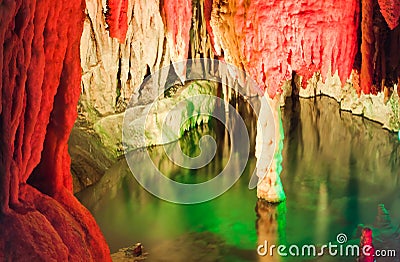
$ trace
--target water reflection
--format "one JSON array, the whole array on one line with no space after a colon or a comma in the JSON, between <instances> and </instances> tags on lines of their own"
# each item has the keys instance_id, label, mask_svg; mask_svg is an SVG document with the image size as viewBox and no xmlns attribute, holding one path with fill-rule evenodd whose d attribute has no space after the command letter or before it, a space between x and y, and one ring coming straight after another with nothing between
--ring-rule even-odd
<instances>
[{"instance_id":1,"label":"water reflection","mask_svg":"<svg viewBox=\"0 0 400 262\"><path fill-rule=\"evenodd\" d=\"M325 97L288 103L282 112L285 135L281 178L287 197L285 208L260 204L257 200L255 191L249 191L247 186L255 166L254 143L250 148L251 158L241 179L227 192L214 200L194 205L178 205L169 203L154 197L139 186L131 174L124 159L114 165L97 184L80 193L78 197L94 215L112 251L141 241L149 255L149 261L273 261L279 257L259 257L256 251L257 245L266 240L292 244L323 244L336 239L337 234L342 232L350 237L358 224L374 224L377 204L382 203L391 211L393 225L400 224L400 144L395 134L388 133L377 124L338 110L337 102ZM193 157L200 153L196 143L202 135L207 134L216 138L218 148L213 162L196 172L180 168L169 161L162 148L156 147L149 149L154 163L172 179L187 183L197 183L211 179L223 169L230 154L231 142L224 130L216 121L187 134L179 143L186 154ZM251 141L255 141L256 120L242 104L241 112L245 117ZM139 162L144 151L136 151L134 156ZM255 202L258 206L254 212Z\"/></svg>"},{"instance_id":2,"label":"water reflection","mask_svg":"<svg viewBox=\"0 0 400 262\"><path fill-rule=\"evenodd\" d=\"M258 250L261 254L259 257L258 261L263 262L275 262L282 261L280 257L277 253L277 249L275 248L271 250L271 245L277 246L286 244L286 204L285 202L278 204L270 204L261 200L257 201L256 209L257 217L256 224L258 241L257 242ZM258 247L263 244L263 249Z\"/></svg>"},{"instance_id":3,"label":"water reflection","mask_svg":"<svg viewBox=\"0 0 400 262\"><path fill-rule=\"evenodd\" d=\"M319 97L314 99L301 99L297 101L289 101L283 111L283 118L285 133L285 141L283 153L283 171L281 175L283 185L288 195L288 214L291 218L288 222L289 230L295 230L289 237L290 242L310 243L314 242L321 243L334 239L337 233L342 232L350 234L359 222L366 223L373 223L376 213L374 209L381 202L397 213L397 221L400 217L400 196L399 192L400 184L400 162L398 158L400 150L396 135L382 129L379 124L364 119L339 110L337 102L327 97ZM309 235L305 234L294 226L308 220L316 221Z\"/></svg>"}]
</instances>

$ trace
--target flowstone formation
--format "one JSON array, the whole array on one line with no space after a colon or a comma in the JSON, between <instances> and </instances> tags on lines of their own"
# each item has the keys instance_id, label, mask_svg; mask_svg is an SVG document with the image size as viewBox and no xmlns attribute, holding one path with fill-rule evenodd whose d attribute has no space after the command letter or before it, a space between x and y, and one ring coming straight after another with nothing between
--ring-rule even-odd
<instances>
[{"instance_id":1,"label":"flowstone formation","mask_svg":"<svg viewBox=\"0 0 400 262\"><path fill-rule=\"evenodd\" d=\"M80 1L36 1L32 0L18 1L1 1L0 6L0 134L0 230L2 236L0 242L0 261L110 261L109 249L93 217L78 201L72 193L72 181L67 143L69 135L77 115L76 108L80 93L79 40L81 36L84 3Z\"/></svg>"}]
</instances>

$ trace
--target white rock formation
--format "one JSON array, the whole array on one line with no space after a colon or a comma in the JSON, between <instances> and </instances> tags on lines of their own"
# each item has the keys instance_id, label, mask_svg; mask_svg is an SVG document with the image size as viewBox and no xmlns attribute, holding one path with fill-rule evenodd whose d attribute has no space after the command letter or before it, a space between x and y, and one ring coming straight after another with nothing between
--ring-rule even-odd
<instances>
[{"instance_id":1,"label":"white rock formation","mask_svg":"<svg viewBox=\"0 0 400 262\"><path fill-rule=\"evenodd\" d=\"M362 93L359 96L353 86L353 78L356 74L352 74L350 79L345 83L343 87L337 72L333 76L328 72L326 82L322 81L318 74L315 74L308 82L306 90L300 87L301 80L300 77L295 81L298 89L299 89L299 97L309 98L318 95L326 95L335 99L340 105L341 110L349 111L356 115L360 115L382 124L384 129L385 128L392 131L400 131L400 126L399 97L397 92L393 92L386 103L383 91L377 94L378 95L370 94L366 95ZM291 85L284 85L285 88L291 88ZM397 90L397 85L395 85L393 90ZM290 91L286 90L287 95L291 93Z\"/></svg>"},{"instance_id":2,"label":"white rock formation","mask_svg":"<svg viewBox=\"0 0 400 262\"><path fill-rule=\"evenodd\" d=\"M280 111L280 99L278 94L273 100L266 94L264 99L261 100L261 106L257 124L256 149L256 154L257 162L256 166L257 170L257 175L261 181L259 181L257 188L257 196L269 202L274 203L283 202L286 198L280 178L280 174L282 170L282 158L283 140L284 136ZM273 126L275 133L274 138L271 133L271 126ZM269 114L269 106L272 110L272 114Z\"/></svg>"},{"instance_id":3,"label":"white rock formation","mask_svg":"<svg viewBox=\"0 0 400 262\"><path fill-rule=\"evenodd\" d=\"M94 129L99 136L104 145L117 156L123 154L124 150L129 151L149 146L165 144L179 139L184 132L202 123L207 123L210 118L206 115L197 115L189 119L191 113L186 109L187 103L179 103L182 101L193 101L192 106L193 112L204 112L211 116L215 106L214 99L209 99L209 95L215 96L217 88L216 83L204 81L196 81L182 87L179 96L173 96L159 100L154 104L148 104L135 106L127 109L125 113L116 114L102 118L94 124ZM126 137L132 138L124 141L126 148L123 148L122 141L122 131ZM130 124L123 130L124 116L126 122ZM145 133L145 139L141 139ZM191 100L191 96L196 98ZM145 130L141 127L145 126ZM178 134L176 130L180 131Z\"/></svg>"}]
</instances>

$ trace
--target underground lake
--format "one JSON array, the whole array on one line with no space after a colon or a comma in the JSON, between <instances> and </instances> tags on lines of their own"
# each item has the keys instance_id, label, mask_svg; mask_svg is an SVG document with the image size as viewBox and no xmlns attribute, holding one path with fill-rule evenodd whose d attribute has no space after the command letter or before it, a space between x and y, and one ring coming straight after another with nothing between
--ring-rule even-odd
<instances>
[{"instance_id":1,"label":"underground lake","mask_svg":"<svg viewBox=\"0 0 400 262\"><path fill-rule=\"evenodd\" d=\"M282 110L283 125L285 132L281 178L287 198L285 202L275 205L258 200L254 190L248 190L249 179L255 167L254 147L256 119L243 101L239 101L239 111L245 121L250 140L250 157L243 174L233 187L217 198L200 204L182 205L167 202L151 195L136 182L124 157L110 168L98 183L78 193L77 197L93 214L104 235L112 253L138 242L142 243L149 261L355 261L356 257L298 257L260 256L257 252L257 246L266 242L273 244L300 245L312 244L317 246L336 241L339 234L345 234L349 243L359 243L356 233L358 224L374 226L378 212L378 205L382 203L389 212L394 226L400 224L400 179L399 175L400 159L400 143L396 134L389 132L376 123L340 110L337 102L325 95L310 99L288 99ZM209 164L197 170L181 168L170 161L161 145L133 152L131 156L139 161L147 151L155 164L168 178L184 183L199 183L211 179L223 169L229 155L235 150L223 125L216 120L186 133L177 143L185 154L192 157L200 154L199 139L206 134L212 136L217 142L217 152Z\"/></svg>"},{"instance_id":2,"label":"underground lake","mask_svg":"<svg viewBox=\"0 0 400 262\"><path fill-rule=\"evenodd\" d=\"M296 0L274 1L250 0L0 0L0 261L189 262L303 261L348 262L400 262L400 0Z\"/></svg>"}]
</instances>

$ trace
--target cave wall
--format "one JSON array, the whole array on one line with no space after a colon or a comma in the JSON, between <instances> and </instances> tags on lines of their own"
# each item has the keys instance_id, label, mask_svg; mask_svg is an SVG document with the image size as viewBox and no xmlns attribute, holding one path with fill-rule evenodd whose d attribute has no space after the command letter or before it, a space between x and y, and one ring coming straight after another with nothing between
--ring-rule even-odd
<instances>
[{"instance_id":1,"label":"cave wall","mask_svg":"<svg viewBox=\"0 0 400 262\"><path fill-rule=\"evenodd\" d=\"M379 45L374 29L374 21L361 20L365 27L359 36L359 13L367 7L356 0L320 1L309 3L305 1L236 1L216 0L181 1L131 0L87 0L86 4L79 0L65 1L36 0L18 1L2 0L0 4L0 70L1 74L0 91L0 186L0 227L3 236L0 242L0 260L23 260L40 258L44 260L109 260L108 248L92 216L73 197L67 141L76 117L76 106L81 92L82 113L97 119L123 111L132 93L139 105L155 90L136 90L144 77L163 66L188 57L217 57L246 70L271 97L281 90L282 83L293 77L293 72L303 77L302 86L318 71L324 81L337 70L342 85L349 76L354 65L360 40L367 42L369 47L361 48L361 56L370 58L372 49ZM399 25L399 0L379 0L373 9L381 12L387 27L389 40L385 42L385 57L395 54L391 59L394 71L398 69ZM363 82L380 60L365 59L361 64L360 82L351 85L359 93L371 93L370 82ZM175 72L182 81L185 77L185 68L175 68ZM165 78L160 77L160 86L164 86ZM375 29L384 27L375 24ZM357 79L358 73L351 80Z\"/></svg>"},{"instance_id":2,"label":"cave wall","mask_svg":"<svg viewBox=\"0 0 400 262\"><path fill-rule=\"evenodd\" d=\"M140 90L140 86L146 76L172 63L190 58L213 57L212 46L206 28L206 17L204 0L187 0L181 1L161 0L108 0L86 0L85 18L81 44L82 88L82 96L80 101L83 113L94 122L100 118L113 114L123 112L132 96L134 101L139 104L143 104L152 99L157 90ZM174 68L174 73L184 80L187 68ZM158 83L161 89L165 86L166 76L161 76Z\"/></svg>"},{"instance_id":3,"label":"cave wall","mask_svg":"<svg viewBox=\"0 0 400 262\"><path fill-rule=\"evenodd\" d=\"M164 90L165 86L176 84L180 86L191 88L191 83L183 84L186 74L186 68L173 63L172 69L163 71L155 80L154 73L172 63L191 58L212 57L213 53L205 22L204 0L188 1L130 0L124 1L86 0L85 17L80 47L82 74L82 93L79 103L79 118L73 130L73 140L70 140L70 152L76 160L72 164L74 183L74 190L77 192L83 188L96 182L117 158L123 155L124 149L122 145L122 123L127 105L131 106L138 120ZM200 94L214 94L216 90L209 90L208 85L191 91ZM155 85L142 85L143 80L152 73ZM79 142L80 138L85 139L85 133L90 133L92 138L89 144ZM158 140L153 137L149 137L147 146L158 144ZM155 134L159 127L154 125ZM202 122L209 121L204 116ZM100 161L96 159L108 159L108 161ZM92 175L87 175L89 169ZM169 104L167 100L162 104ZM167 112L160 112L160 116ZM213 106L208 111L212 112ZM144 146L139 144L134 147Z\"/></svg>"},{"instance_id":4,"label":"cave wall","mask_svg":"<svg viewBox=\"0 0 400 262\"><path fill-rule=\"evenodd\" d=\"M70 172L70 158L68 154L67 141L77 115L76 108L80 92L81 71L79 60L79 42L82 31L84 2L80 1L22 0L12 1L0 1L0 101L0 231L2 236L0 242L0 261L68 261L110 261L109 250L101 233L92 216L77 200L72 193L72 180Z\"/></svg>"},{"instance_id":5,"label":"cave wall","mask_svg":"<svg viewBox=\"0 0 400 262\"><path fill-rule=\"evenodd\" d=\"M400 0L372 0L366 1L350 0L309 2L305 0L292 2L254 0L250 1L200 0L188 1L87 0L86 16L81 44L81 64L83 68L81 110L89 118L98 119L111 114L123 112L132 94L139 102L139 85L147 75L172 62L195 57L217 58L233 64L247 71L272 98L278 92L283 92L282 85L296 76L301 76L300 85L305 88L318 82L336 85L336 80L331 77L337 75L342 87L349 81L357 96L384 93L384 105L377 108L384 107L397 87L400 65L400 57L397 52L400 47L400 30L398 25ZM175 68L175 72L183 81L185 77L185 68ZM164 87L165 78L159 78L160 87ZM324 94L335 96L327 87ZM350 100L358 100L353 95Z\"/></svg>"},{"instance_id":6,"label":"cave wall","mask_svg":"<svg viewBox=\"0 0 400 262\"><path fill-rule=\"evenodd\" d=\"M138 103L144 103L139 96L139 87L146 76L174 62L186 59L189 53L189 46L190 30L192 23L192 5L191 1L127 0L120 1L116 0L86 0L86 14L81 42L82 94L81 102L85 111L89 111L91 117L101 117L116 113L123 112L132 95ZM185 68L176 68L175 70L178 75L184 78ZM164 88L165 76L159 80L159 87ZM157 90L143 90L145 92L158 94Z\"/></svg>"}]
</instances>

